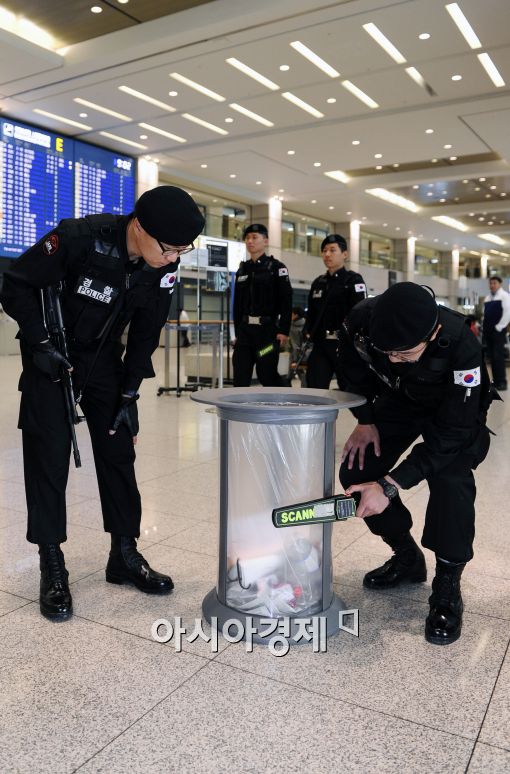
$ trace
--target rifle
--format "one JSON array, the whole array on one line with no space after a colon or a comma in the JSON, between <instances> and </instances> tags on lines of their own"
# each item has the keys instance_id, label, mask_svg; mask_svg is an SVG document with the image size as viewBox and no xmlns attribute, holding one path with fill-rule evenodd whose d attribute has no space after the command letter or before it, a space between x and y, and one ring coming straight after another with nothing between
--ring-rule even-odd
<instances>
[{"instance_id":1,"label":"rifle","mask_svg":"<svg viewBox=\"0 0 510 774\"><path fill-rule=\"evenodd\" d=\"M51 286L41 289L41 303L44 322L50 341L62 356L69 359L65 328L63 320L60 298L62 291L62 282L55 286ZM78 415L71 374L63 367L61 381L64 397L66 412L71 435L73 455L76 468L81 467L81 460L74 426L85 420L85 416Z\"/></svg>"},{"instance_id":2,"label":"rifle","mask_svg":"<svg viewBox=\"0 0 510 774\"><path fill-rule=\"evenodd\" d=\"M306 360L310 351L313 346L313 342L308 338L301 346L298 351L298 356L293 366L290 370L290 380L294 379L298 374L299 368L302 363Z\"/></svg>"}]
</instances>

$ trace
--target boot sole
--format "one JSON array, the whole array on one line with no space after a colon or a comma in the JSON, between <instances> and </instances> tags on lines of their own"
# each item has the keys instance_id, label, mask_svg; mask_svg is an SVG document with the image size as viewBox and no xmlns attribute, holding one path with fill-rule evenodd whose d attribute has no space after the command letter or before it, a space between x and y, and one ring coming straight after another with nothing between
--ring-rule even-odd
<instances>
[{"instance_id":1,"label":"boot sole","mask_svg":"<svg viewBox=\"0 0 510 774\"><path fill-rule=\"evenodd\" d=\"M134 586L139 590L145 593L151 594L162 595L171 593L175 589L173 585L167 588L153 589L148 589L135 581L121 576L113 575L110 573L105 573L106 581L111 584L122 585L126 583Z\"/></svg>"},{"instance_id":2,"label":"boot sole","mask_svg":"<svg viewBox=\"0 0 510 774\"><path fill-rule=\"evenodd\" d=\"M425 638L427 642L431 644L443 646L452 644L460 638L461 634L461 630L459 630L458 634L453 638L446 639L442 638L429 634L425 630Z\"/></svg>"},{"instance_id":3,"label":"boot sole","mask_svg":"<svg viewBox=\"0 0 510 774\"><path fill-rule=\"evenodd\" d=\"M426 575L424 576L410 577L406 577L391 583L376 585L371 584L363 579L363 586L368 589L373 590L383 590L396 587L403 584L408 583L424 583L427 579Z\"/></svg>"},{"instance_id":4,"label":"boot sole","mask_svg":"<svg viewBox=\"0 0 510 774\"><path fill-rule=\"evenodd\" d=\"M55 622L62 622L69 619L73 616L73 609L63 612L55 614L54 613L50 613L44 609L40 605L40 611L43 617L44 617L48 620Z\"/></svg>"}]
</instances>

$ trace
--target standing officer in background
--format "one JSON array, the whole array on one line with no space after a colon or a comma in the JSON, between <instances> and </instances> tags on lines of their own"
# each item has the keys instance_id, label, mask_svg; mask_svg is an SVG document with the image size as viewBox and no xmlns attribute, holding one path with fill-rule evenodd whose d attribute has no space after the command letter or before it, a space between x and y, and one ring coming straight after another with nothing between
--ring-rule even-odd
<instances>
[{"instance_id":1,"label":"standing officer in background","mask_svg":"<svg viewBox=\"0 0 510 774\"><path fill-rule=\"evenodd\" d=\"M489 281L490 294L486 296L484 304L483 333L484 342L491 365L493 379L496 389L503 391L507 389L507 382L505 360L505 351L506 329L510 321L510 295L502 287L502 279L498 276L492 276Z\"/></svg>"},{"instance_id":2,"label":"standing officer in background","mask_svg":"<svg viewBox=\"0 0 510 774\"><path fill-rule=\"evenodd\" d=\"M381 537L394 551L393 557L382 566L366 574L363 583L367 589L388 589L405 582L424 582L426 578L425 557L411 536L412 519L409 510L401 501L399 491L427 481L430 492L421 544L436 554L436 570L425 628L426 639L433 644L449 644L458 639L461 632L463 605L460 590L460 578L465 565L473 557L475 484L472 471L486 456L489 446L489 431L484 422L493 394L479 343L465 324L464 316L437 304L427 288L408 282L393 285L381 295L362 302L353 309L344 326L340 353L343 387L366 397L368 403L351 411L359 423L345 444L339 478L347 493L359 498L357 515L365 519L370 530ZM421 436L421 440L398 465L399 457Z\"/></svg>"},{"instance_id":3,"label":"standing officer in background","mask_svg":"<svg viewBox=\"0 0 510 774\"><path fill-rule=\"evenodd\" d=\"M366 298L366 288L362 275L345 269L345 263L348 257L346 240L341 235L331 234L324 239L321 245L322 257L327 270L325 274L321 275L314 280L309 294L305 333L313 341L313 348L308 360L306 382L309 388L328 389L333 375L340 379L339 366L339 333L344 320L355 304Z\"/></svg>"},{"instance_id":4,"label":"standing officer in background","mask_svg":"<svg viewBox=\"0 0 510 774\"><path fill-rule=\"evenodd\" d=\"M258 379L263 386L285 386L286 381L279 376L277 368L280 350L288 341L291 319L292 291L287 268L283 263L265 253L268 243L268 232L266 226L259 224L253 224L244 229L244 239L249 258L241 263L236 274L233 313L236 340L233 355L234 387L250 386L254 364Z\"/></svg>"},{"instance_id":5,"label":"standing officer in background","mask_svg":"<svg viewBox=\"0 0 510 774\"><path fill-rule=\"evenodd\" d=\"M147 593L166 593L173 589L172 579L153 570L137 549L141 517L141 501L134 470L136 436L138 432L137 392L143 379L155 376L150 357L158 345L160 331L167 318L179 257L203 229L204 219L194 201L186 192L176 187L161 186L142 194L129 216L97 215L63 221L12 264L4 276L0 299L7 313L18 322L23 371L20 379L21 401L19 424L22 433L28 520L27 540L39 545L41 575L40 608L43 616L60 621L72 615L72 602L61 544L67 540L65 495L68 476L71 440L60 379L64 368L72 372L75 394L82 393L81 405L91 436L105 531L110 532L112 544L106 571L106 581L119 584L128 581ZM61 301L69 349L69 363L49 341L40 304L40 289L62 283ZM130 326L124 358L120 337L129 322Z\"/></svg>"}]
</instances>

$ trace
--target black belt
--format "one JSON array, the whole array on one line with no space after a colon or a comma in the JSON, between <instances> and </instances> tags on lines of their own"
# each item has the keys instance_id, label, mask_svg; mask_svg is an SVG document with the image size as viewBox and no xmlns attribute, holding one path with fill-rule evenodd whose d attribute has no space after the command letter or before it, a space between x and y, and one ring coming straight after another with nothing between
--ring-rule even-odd
<instances>
[{"instance_id":1,"label":"black belt","mask_svg":"<svg viewBox=\"0 0 510 774\"><path fill-rule=\"evenodd\" d=\"M257 316L243 315L242 320L244 323L248 323L250 325L260 325L273 322L272 318L268 316Z\"/></svg>"}]
</instances>

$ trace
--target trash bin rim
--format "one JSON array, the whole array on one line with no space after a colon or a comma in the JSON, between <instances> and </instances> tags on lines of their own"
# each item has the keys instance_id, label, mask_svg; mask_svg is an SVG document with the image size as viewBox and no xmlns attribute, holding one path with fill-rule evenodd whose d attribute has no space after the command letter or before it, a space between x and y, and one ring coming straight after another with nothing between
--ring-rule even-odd
<instances>
[{"instance_id":1,"label":"trash bin rim","mask_svg":"<svg viewBox=\"0 0 510 774\"><path fill-rule=\"evenodd\" d=\"M295 389L284 387L233 387L231 388L215 388L202 390L192 394L191 399L197 402L215 405L220 408L236 409L255 414L262 412L280 411L297 415L311 411L318 412L351 408L362 405L366 401L364 397L353 393L315 389ZM296 401L296 406L290 402L283 405L278 405L284 396ZM274 402L274 409L270 404Z\"/></svg>"}]
</instances>

